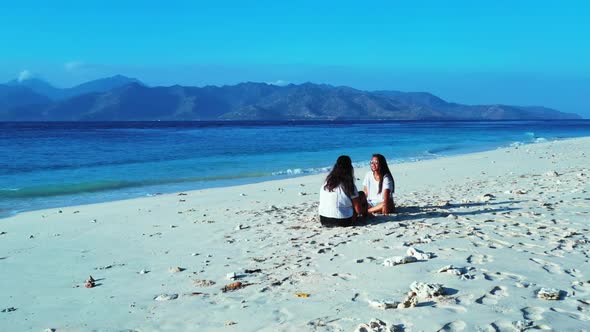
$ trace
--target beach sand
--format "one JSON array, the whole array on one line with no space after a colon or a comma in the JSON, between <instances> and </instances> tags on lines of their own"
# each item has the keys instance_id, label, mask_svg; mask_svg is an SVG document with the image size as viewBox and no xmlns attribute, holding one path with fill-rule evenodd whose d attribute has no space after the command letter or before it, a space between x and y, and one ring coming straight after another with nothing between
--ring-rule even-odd
<instances>
[{"instance_id":1,"label":"beach sand","mask_svg":"<svg viewBox=\"0 0 590 332\"><path fill-rule=\"evenodd\" d=\"M209 189L91 205L28 212L0 220L0 331L251 331L354 331L378 318L389 331L520 331L529 330L590 331L590 197L589 192L590 137L499 149L486 152L390 166L396 180L397 215L377 216L359 227L322 229L317 218L318 193L325 174L227 188ZM416 306L396 308L407 296L413 282L417 292L406 300ZM96 280L92 289L84 286L90 275ZM367 169L356 169L356 177L362 179ZM408 255L419 260L394 266L397 261L411 261ZM224 286L238 282L243 286L233 289Z\"/></svg>"}]
</instances>

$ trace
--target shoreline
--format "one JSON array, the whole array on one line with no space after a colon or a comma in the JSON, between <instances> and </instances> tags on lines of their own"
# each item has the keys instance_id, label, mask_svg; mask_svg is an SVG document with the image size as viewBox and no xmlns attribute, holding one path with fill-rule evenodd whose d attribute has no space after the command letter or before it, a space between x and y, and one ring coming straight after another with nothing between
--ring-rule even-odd
<instances>
[{"instance_id":1,"label":"shoreline","mask_svg":"<svg viewBox=\"0 0 590 332\"><path fill-rule=\"evenodd\" d=\"M156 189L164 189L145 191L139 189L151 187L149 186L132 187L138 190L134 193L130 192L114 192L102 191L91 193L81 193L74 195L68 195L48 196L52 200L57 200L77 197L78 196L91 195L91 197L84 199L79 203L75 203L71 205L53 204L36 209L16 210L5 209L0 212L0 220L1 220L27 212L39 211L46 210L107 203L121 201L150 197L175 194L185 191L192 191L205 190L219 188L229 188L235 186L293 179L309 176L314 176L323 174L327 174L327 171L322 171L306 173L299 174L293 173L289 173L290 169L286 171L280 171L281 174L271 174L259 177L247 177L232 179L212 181L205 183L195 183L187 182L186 188L182 189L177 188L179 184L184 182L171 182L167 184L154 187ZM582 136L584 137L560 138L552 140L545 140L530 142L513 142L508 146L498 146L486 148L482 146L478 148L473 147L465 152L462 151L454 153L438 155L433 153L431 157L413 157L409 160L390 162L394 165L413 163L468 155L493 151L500 149L512 148L516 146L523 147L539 144L571 140L582 139L590 136ZM368 170L368 165L358 166L363 163L353 162L355 169L364 171ZM316 169L330 169L332 165L324 167L319 167ZM237 181L239 184L232 184L232 181ZM42 199L42 196L35 199Z\"/></svg>"},{"instance_id":2,"label":"shoreline","mask_svg":"<svg viewBox=\"0 0 590 332\"><path fill-rule=\"evenodd\" d=\"M590 137L585 137L503 148L482 152L390 165L396 182L398 214L375 217L367 223L352 228L322 229L317 218L318 191L325 173L237 186L197 190L101 203L24 212L0 220L0 265L3 281L0 285L0 311L1 330L42 330L50 328L60 331L98 330L115 331L126 329L172 331L193 329L239 331L353 330L375 318L405 331L516 330L523 328L546 330L585 330L590 319L590 238L588 234ZM441 283L446 293L441 297L419 298L417 307L379 310L379 305L403 300L413 282ZM433 255L413 263L385 267L386 259L406 255L410 246ZM537 297L542 288L557 288L558 300L547 300ZM225 292L220 289L234 282L242 282L243 288ZM83 286L89 274L97 280L97 286L89 289ZM358 187L367 168L355 169ZM451 272L438 272L452 264Z\"/></svg>"}]
</instances>

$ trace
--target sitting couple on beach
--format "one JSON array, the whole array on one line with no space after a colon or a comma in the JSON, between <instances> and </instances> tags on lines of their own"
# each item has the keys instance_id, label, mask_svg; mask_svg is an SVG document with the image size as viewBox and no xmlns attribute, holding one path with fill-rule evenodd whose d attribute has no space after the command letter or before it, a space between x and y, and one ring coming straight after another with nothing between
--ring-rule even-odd
<instances>
[{"instance_id":1,"label":"sitting couple on beach","mask_svg":"<svg viewBox=\"0 0 590 332\"><path fill-rule=\"evenodd\" d=\"M350 156L339 156L332 170L328 175L320 190L319 216L321 224L328 227L337 226L353 226L358 219L377 213L385 215L395 212L393 197L395 187L394 180L384 156L380 154L374 154L370 163L371 171L366 174L363 183L363 191L358 191L355 182L354 171Z\"/></svg>"}]
</instances>

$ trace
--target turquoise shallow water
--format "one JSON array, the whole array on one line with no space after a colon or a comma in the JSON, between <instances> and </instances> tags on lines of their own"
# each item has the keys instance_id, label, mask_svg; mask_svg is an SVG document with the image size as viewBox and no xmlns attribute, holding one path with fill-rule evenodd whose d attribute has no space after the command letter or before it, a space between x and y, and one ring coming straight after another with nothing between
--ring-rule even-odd
<instances>
[{"instance_id":1,"label":"turquoise shallow water","mask_svg":"<svg viewBox=\"0 0 590 332\"><path fill-rule=\"evenodd\" d=\"M426 159L492 149L513 144L523 144L574 137L590 136L590 120L569 120L561 121L443 122L394 122L372 123L344 122L290 122L276 123L254 122L187 122L27 123L0 123L0 215L4 216L20 211L121 199L185 190L232 185L315 173L328 170L339 155L348 154L357 165L367 165L372 153L382 153L392 162Z\"/></svg>"}]
</instances>

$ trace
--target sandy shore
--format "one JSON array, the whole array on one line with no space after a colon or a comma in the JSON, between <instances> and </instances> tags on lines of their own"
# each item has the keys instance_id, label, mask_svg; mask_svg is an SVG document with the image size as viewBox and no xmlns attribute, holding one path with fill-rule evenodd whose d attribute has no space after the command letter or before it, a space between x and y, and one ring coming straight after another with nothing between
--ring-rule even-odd
<instances>
[{"instance_id":1,"label":"sandy shore","mask_svg":"<svg viewBox=\"0 0 590 332\"><path fill-rule=\"evenodd\" d=\"M100 204L30 212L0 220L0 331L92 331L353 331L377 318L392 331L518 331L529 330L590 331L590 194L590 138L577 139L508 148L487 152L390 166L396 179L398 215L376 217L366 224L354 228L322 229L317 219L318 191L325 174L228 188L212 189ZM430 295L425 284L414 284L417 292L407 299L412 283L430 283ZM90 274L96 280L94 288L85 288L84 283ZM223 292L224 286L239 281L243 287ZM540 289L548 289L545 296L553 300L538 297ZM356 178L362 178L367 169L357 170Z\"/></svg>"}]
</instances>

